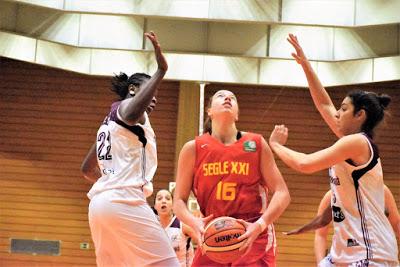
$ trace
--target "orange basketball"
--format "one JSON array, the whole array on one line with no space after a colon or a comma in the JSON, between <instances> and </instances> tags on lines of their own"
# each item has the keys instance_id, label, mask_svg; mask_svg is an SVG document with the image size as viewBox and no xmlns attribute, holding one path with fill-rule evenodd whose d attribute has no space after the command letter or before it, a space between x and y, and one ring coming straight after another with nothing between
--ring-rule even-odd
<instances>
[{"instance_id":1,"label":"orange basketball","mask_svg":"<svg viewBox=\"0 0 400 267\"><path fill-rule=\"evenodd\" d=\"M212 260L219 263L229 263L233 262L242 256L245 251L238 251L239 248L245 240L239 241L238 242L238 238L246 232L245 226L234 218L230 217L218 217L210 222L205 229L203 247L207 256Z\"/></svg>"}]
</instances>

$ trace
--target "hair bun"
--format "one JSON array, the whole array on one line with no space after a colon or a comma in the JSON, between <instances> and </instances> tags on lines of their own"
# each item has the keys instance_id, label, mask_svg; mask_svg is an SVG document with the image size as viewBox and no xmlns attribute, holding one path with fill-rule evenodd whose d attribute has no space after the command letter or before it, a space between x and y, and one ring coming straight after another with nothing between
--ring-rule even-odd
<instances>
[{"instance_id":1,"label":"hair bun","mask_svg":"<svg viewBox=\"0 0 400 267\"><path fill-rule=\"evenodd\" d=\"M124 82L128 81L128 77L129 78L127 74L122 72L121 72L117 75L115 75L115 79L119 81L120 82Z\"/></svg>"},{"instance_id":2,"label":"hair bun","mask_svg":"<svg viewBox=\"0 0 400 267\"><path fill-rule=\"evenodd\" d=\"M116 75L112 78L112 84L116 91L119 91L121 87L127 87L129 85L128 82L128 78L129 78L126 73L120 72L120 74Z\"/></svg>"},{"instance_id":3,"label":"hair bun","mask_svg":"<svg viewBox=\"0 0 400 267\"><path fill-rule=\"evenodd\" d=\"M387 108L387 107L391 101L391 97L389 95L385 94L381 94L377 96L380 104L384 109Z\"/></svg>"}]
</instances>

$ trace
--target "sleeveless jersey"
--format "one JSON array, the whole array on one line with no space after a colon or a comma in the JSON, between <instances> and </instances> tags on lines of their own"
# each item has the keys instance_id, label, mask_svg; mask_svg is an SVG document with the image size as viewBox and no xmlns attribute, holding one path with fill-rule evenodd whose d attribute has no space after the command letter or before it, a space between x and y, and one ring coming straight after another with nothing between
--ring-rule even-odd
<instances>
[{"instance_id":1,"label":"sleeveless jersey","mask_svg":"<svg viewBox=\"0 0 400 267\"><path fill-rule=\"evenodd\" d=\"M191 266L194 254L194 249L189 237L184 234L182 230L182 226L180 221L175 215L171 220L170 224L165 228L165 230L171 242L173 248L176 254L180 264L183 267Z\"/></svg>"},{"instance_id":2,"label":"sleeveless jersey","mask_svg":"<svg viewBox=\"0 0 400 267\"><path fill-rule=\"evenodd\" d=\"M389 222L384 212L384 193L383 176L381 164L377 147L365 134L362 135L367 139L371 152L371 156L367 163L360 166L354 166L350 161L345 161L335 165L329 169L330 181L332 193L331 201L334 223L334 232L330 256L333 263L351 263L358 262L367 264L368 260L379 261L388 261L397 262L397 257L398 253L395 235Z\"/></svg>"},{"instance_id":3,"label":"sleeveless jersey","mask_svg":"<svg viewBox=\"0 0 400 267\"><path fill-rule=\"evenodd\" d=\"M265 187L261 185L262 179L262 175L260 169L260 162L262 146L261 139L261 135L250 133L246 133L236 142L228 146L226 146L207 133L195 138L196 156L194 175L193 192L197 198L202 214L206 216L213 214L214 218L222 216L230 216L236 218L243 219L250 222L255 222L265 210L267 206L267 193ZM234 263L239 266L253 262L262 262L265 260L275 260L275 250L276 242L274 228L271 223L262 234L260 234L253 244L251 251ZM205 255L201 255L200 249L196 251L192 266L222 266L212 261Z\"/></svg>"},{"instance_id":4,"label":"sleeveless jersey","mask_svg":"<svg viewBox=\"0 0 400 267\"><path fill-rule=\"evenodd\" d=\"M246 133L236 142L228 146L224 145L209 134L207 133L195 138L196 150L195 172L193 188L202 213L205 216L212 214L216 217L223 216L229 216L246 220L258 218L262 210L262 200L260 194L260 185L262 178L260 169L261 145L261 136L253 133Z\"/></svg>"},{"instance_id":5,"label":"sleeveless jersey","mask_svg":"<svg viewBox=\"0 0 400 267\"><path fill-rule=\"evenodd\" d=\"M87 195L91 199L95 194L112 189L123 189L120 196L114 201L131 202L129 201L145 200L142 190L143 186L151 183L157 167L157 161L156 140L154 132L151 126L146 112L144 113L145 123L143 124L138 123L134 126L130 126L124 123L119 117L118 112L118 108L121 102L116 102L112 104L110 113L105 118L97 133L97 150L96 148L98 162L102 175L93 186Z\"/></svg>"}]
</instances>

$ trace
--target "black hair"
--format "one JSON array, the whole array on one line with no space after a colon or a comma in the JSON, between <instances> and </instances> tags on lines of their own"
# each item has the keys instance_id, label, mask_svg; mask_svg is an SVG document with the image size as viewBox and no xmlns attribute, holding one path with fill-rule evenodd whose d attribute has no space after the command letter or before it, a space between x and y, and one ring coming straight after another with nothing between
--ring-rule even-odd
<instances>
[{"instance_id":1,"label":"black hair","mask_svg":"<svg viewBox=\"0 0 400 267\"><path fill-rule=\"evenodd\" d=\"M138 87L146 81L152 77L147 74L143 73L135 73L129 77L128 76L128 75L122 72L121 71L119 75L116 74L112 79L111 84L112 82L112 86L111 90L117 94L121 100L125 99L129 93L129 85L133 85L137 87Z\"/></svg>"},{"instance_id":2,"label":"black hair","mask_svg":"<svg viewBox=\"0 0 400 267\"><path fill-rule=\"evenodd\" d=\"M364 91L360 90L352 90L347 95L351 100L354 107L354 115L362 109L366 111L366 119L362 126L362 131L366 133L369 137L374 138L374 130L377 125L384 119L385 111L391 101L391 97L386 94L377 94L373 92Z\"/></svg>"}]
</instances>

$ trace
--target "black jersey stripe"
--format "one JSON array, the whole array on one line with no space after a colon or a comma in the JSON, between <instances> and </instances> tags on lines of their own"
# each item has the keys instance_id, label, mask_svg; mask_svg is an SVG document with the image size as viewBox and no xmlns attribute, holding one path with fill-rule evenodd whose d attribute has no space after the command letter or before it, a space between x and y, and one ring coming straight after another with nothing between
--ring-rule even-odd
<instances>
[{"instance_id":1,"label":"black jersey stripe","mask_svg":"<svg viewBox=\"0 0 400 267\"><path fill-rule=\"evenodd\" d=\"M361 220L361 227L363 235L364 242L366 247L366 259L372 259L373 257L372 247L370 241L370 239L365 216L363 201L360 195L359 185L359 181L366 173L372 169L378 164L379 154L377 147L367 135L368 141L371 145L372 149L371 153L373 154L371 162L367 166L363 168L352 172L352 176L355 188L356 195L357 201L357 205Z\"/></svg>"}]
</instances>

